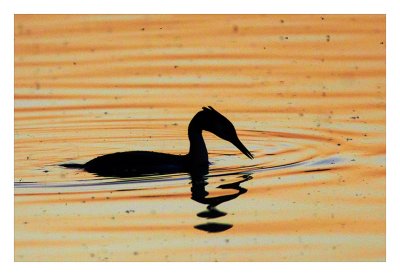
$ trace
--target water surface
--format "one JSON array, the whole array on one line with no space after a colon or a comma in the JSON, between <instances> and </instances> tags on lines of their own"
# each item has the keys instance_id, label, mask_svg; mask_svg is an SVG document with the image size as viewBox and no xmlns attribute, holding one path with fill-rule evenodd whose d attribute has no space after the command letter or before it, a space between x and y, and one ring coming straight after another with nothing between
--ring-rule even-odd
<instances>
[{"instance_id":1,"label":"water surface","mask_svg":"<svg viewBox=\"0 0 400 276\"><path fill-rule=\"evenodd\" d=\"M72 15L16 15L15 23L15 261L368 261L385 260L385 17L380 15L251 15L183 15L103 16ZM83 163L99 155L120 151L145 150L182 154L188 152L187 126L196 111L210 104L233 122L243 143L255 156L254 160L247 159L232 145L209 133L204 133L211 161L210 173L202 179L192 179L189 174L158 175L135 178L104 178L79 170L68 170L57 165L68 162Z\"/></svg>"}]
</instances>

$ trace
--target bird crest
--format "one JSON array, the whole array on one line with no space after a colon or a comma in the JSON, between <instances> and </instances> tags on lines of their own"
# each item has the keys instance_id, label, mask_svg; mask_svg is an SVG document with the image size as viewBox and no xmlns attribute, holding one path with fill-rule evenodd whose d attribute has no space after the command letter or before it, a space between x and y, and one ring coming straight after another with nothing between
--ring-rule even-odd
<instances>
[{"instance_id":1,"label":"bird crest","mask_svg":"<svg viewBox=\"0 0 400 276\"><path fill-rule=\"evenodd\" d=\"M223 114L221 114L212 107L210 106L206 107L202 107L202 108L204 111L213 113L221 115Z\"/></svg>"}]
</instances>

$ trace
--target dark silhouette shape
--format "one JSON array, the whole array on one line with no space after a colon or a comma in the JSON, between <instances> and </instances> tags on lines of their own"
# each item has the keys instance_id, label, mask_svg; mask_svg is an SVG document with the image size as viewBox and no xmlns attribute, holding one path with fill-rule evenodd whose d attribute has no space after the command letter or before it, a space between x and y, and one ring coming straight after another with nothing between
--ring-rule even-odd
<instances>
[{"instance_id":1,"label":"dark silhouette shape","mask_svg":"<svg viewBox=\"0 0 400 276\"><path fill-rule=\"evenodd\" d=\"M155 174L167 174L184 172L188 172L192 175L207 175L209 166L207 149L202 134L203 130L208 131L225 140L229 141L234 145L244 154L252 160L253 156L240 141L233 125L229 120L210 106L195 114L188 127L188 134L190 142L190 149L188 154L184 155L177 155L146 151L118 152L97 157L84 164L62 164L62 166L69 168L77 168L82 169L100 176L123 177L131 177Z\"/></svg>"},{"instance_id":2,"label":"dark silhouette shape","mask_svg":"<svg viewBox=\"0 0 400 276\"><path fill-rule=\"evenodd\" d=\"M199 213L196 215L199 217L210 219L218 218L224 216L228 214L226 213L221 211L210 205L208 207L207 205L207 210Z\"/></svg>"},{"instance_id":3,"label":"dark silhouette shape","mask_svg":"<svg viewBox=\"0 0 400 276\"><path fill-rule=\"evenodd\" d=\"M208 183L205 176L192 176L192 189L191 187L192 195L192 200L207 205L207 210L201 212L196 215L200 217L208 219L213 219L225 216L227 213L221 211L216 208L219 204L232 200L247 192L247 189L240 186L240 184L247 181L252 179L252 175L248 174L243 175L241 180L231 183L224 184L216 187L222 189L230 189L238 191L232 194L220 196L212 197L206 197L210 194L205 190ZM215 222L211 223L210 222L194 226L194 228L212 233L220 232L225 231L233 227L233 224L217 223Z\"/></svg>"},{"instance_id":4,"label":"dark silhouette shape","mask_svg":"<svg viewBox=\"0 0 400 276\"><path fill-rule=\"evenodd\" d=\"M205 223L207 224L203 224L194 226L194 228L212 233L220 232L225 231L233 227L234 226L230 224L216 223Z\"/></svg>"}]
</instances>

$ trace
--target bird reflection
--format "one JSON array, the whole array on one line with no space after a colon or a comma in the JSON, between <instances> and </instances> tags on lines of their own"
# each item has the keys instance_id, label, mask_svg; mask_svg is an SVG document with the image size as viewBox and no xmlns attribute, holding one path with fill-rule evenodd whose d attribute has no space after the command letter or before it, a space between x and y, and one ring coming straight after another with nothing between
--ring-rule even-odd
<instances>
[{"instance_id":1,"label":"bird reflection","mask_svg":"<svg viewBox=\"0 0 400 276\"><path fill-rule=\"evenodd\" d=\"M231 194L219 196L211 197L206 197L210 194L206 191L206 187L208 184L207 177L203 175L191 175L192 181L191 193L192 193L191 199L197 202L202 204L207 205L206 210L201 212L196 215L200 217L208 219L213 219L225 216L228 214L217 209L217 206L223 203L234 199L247 192L247 189L240 186L242 183L252 179L251 174L242 175L240 180L235 182L220 185L216 188L229 190L227 189L235 191ZM225 231L233 227L233 224L228 224L213 222L209 222L207 223L194 226L194 228L211 233L212 232L220 232Z\"/></svg>"}]
</instances>

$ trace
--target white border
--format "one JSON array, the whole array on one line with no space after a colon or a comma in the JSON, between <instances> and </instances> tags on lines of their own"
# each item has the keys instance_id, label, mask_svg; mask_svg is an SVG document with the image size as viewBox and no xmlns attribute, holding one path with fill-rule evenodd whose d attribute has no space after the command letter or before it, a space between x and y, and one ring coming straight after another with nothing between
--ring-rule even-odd
<instances>
[{"instance_id":1,"label":"white border","mask_svg":"<svg viewBox=\"0 0 400 276\"><path fill-rule=\"evenodd\" d=\"M362 0L362 3L358 0L335 1L325 0L281 0L277 1L241 0L194 0L190 1L172 0L165 1L161 0L134 1L130 0L117 0L113 1L95 0L88 0L84 1L76 0L65 1L37 0L32 1L26 0L13 0L13 3L8 5L13 13L69 13L94 14L92 13L121 14L147 13L154 14L175 14L179 13L194 14L202 14L206 13L211 14L225 13L248 14L270 14L274 13L279 14L285 13L304 14L314 13L319 14L323 14L346 13L344 14L357 13L369 14L386 13L388 10L389 2L393 3L397 0Z\"/></svg>"},{"instance_id":2,"label":"white border","mask_svg":"<svg viewBox=\"0 0 400 276\"><path fill-rule=\"evenodd\" d=\"M204 275L210 273L249 273L262 275L275 274L297 275L301 272L311 275L346 275L363 273L363 275L393 275L399 270L400 230L400 219L398 215L400 193L398 171L400 152L395 143L400 141L398 120L400 107L399 93L400 63L399 56L400 44L398 31L400 24L400 16L399 1L393 0L348 0L344 1L312 0L294 0L256 1L220 0L184 1L150 0L146 1L124 0L103 1L99 0L70 1L28 0L14 0L10 1L0 0L0 45L1 49L0 64L1 92L0 96L1 128L1 161L0 202L1 206L0 255L2 275L62 275L94 273L104 275L114 273L129 275L141 273L152 274L185 274ZM217 266L211 263L172 264L162 263L43 263L13 263L13 254L13 120L13 13L129 13L133 14L144 13L189 13L193 14L206 13L266 13L288 13L303 14L318 13L323 14L342 13L379 13L387 14L387 263L255 263L241 264L227 263Z\"/></svg>"}]
</instances>

